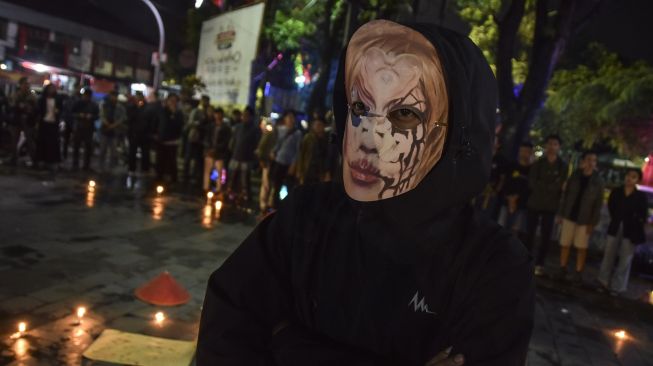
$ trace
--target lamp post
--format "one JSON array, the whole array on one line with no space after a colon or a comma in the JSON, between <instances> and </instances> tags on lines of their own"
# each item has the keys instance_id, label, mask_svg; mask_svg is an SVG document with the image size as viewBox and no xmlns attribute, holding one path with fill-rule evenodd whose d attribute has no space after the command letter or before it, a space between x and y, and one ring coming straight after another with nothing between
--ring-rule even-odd
<instances>
[{"instance_id":1,"label":"lamp post","mask_svg":"<svg viewBox=\"0 0 653 366\"><path fill-rule=\"evenodd\" d=\"M165 34L162 18L161 18L160 14L151 0L142 0L148 7L152 12L157 22L159 30L159 40L158 57L157 61L155 65L153 81L153 85L154 89L158 88L161 81L161 62L163 55L164 48Z\"/></svg>"}]
</instances>

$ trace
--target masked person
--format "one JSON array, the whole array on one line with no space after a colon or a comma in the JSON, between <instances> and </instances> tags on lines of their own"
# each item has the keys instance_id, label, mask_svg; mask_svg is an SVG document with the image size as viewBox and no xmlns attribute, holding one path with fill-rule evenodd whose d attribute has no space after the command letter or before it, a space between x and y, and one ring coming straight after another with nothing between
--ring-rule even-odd
<instances>
[{"instance_id":1,"label":"masked person","mask_svg":"<svg viewBox=\"0 0 653 366\"><path fill-rule=\"evenodd\" d=\"M511 234L479 213L469 202L484 189L490 172L496 103L495 80L480 50L466 37L432 25L416 24L405 26L387 21L372 21L357 30L350 41L335 85L334 102L338 135L342 144L344 186L335 182L297 187L281 204L279 210L266 218L209 279L200 326L197 355L197 365L456 365L524 366L533 322L534 296L532 263L525 248ZM439 354L446 359L439 361L432 359Z\"/></svg>"}]
</instances>

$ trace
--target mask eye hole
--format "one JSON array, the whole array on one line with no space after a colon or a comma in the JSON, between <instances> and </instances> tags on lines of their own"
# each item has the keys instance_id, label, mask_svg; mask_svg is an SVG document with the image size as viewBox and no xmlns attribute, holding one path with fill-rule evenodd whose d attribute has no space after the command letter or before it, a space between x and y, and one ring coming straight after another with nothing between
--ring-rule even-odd
<instances>
[{"instance_id":1,"label":"mask eye hole","mask_svg":"<svg viewBox=\"0 0 653 366\"><path fill-rule=\"evenodd\" d=\"M352 112L355 116L360 117L365 116L369 110L369 109L363 102L359 101L356 101L352 103L351 107L350 107Z\"/></svg>"},{"instance_id":2,"label":"mask eye hole","mask_svg":"<svg viewBox=\"0 0 653 366\"><path fill-rule=\"evenodd\" d=\"M388 118L392 124L396 127L400 129L411 129L422 123L422 119L421 115L422 113L411 108L403 107L391 111L388 115Z\"/></svg>"}]
</instances>

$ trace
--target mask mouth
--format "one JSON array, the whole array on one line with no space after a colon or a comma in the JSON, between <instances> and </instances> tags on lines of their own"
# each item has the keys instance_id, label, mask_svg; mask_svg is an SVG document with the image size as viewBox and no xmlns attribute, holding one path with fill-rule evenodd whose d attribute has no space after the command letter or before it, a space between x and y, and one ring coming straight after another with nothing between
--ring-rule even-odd
<instances>
[{"instance_id":1,"label":"mask mouth","mask_svg":"<svg viewBox=\"0 0 653 366\"><path fill-rule=\"evenodd\" d=\"M350 173L352 181L356 184L360 186L365 186L365 187L373 185L377 183L381 180L379 173L380 170L372 163L366 159L359 159L355 161L348 163L350 169Z\"/></svg>"}]
</instances>

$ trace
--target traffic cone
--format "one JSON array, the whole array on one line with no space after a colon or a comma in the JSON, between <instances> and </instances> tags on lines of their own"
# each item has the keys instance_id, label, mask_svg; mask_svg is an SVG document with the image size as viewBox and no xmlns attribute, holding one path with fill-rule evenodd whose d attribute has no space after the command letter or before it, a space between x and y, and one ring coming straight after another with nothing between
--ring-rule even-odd
<instances>
[{"instance_id":1,"label":"traffic cone","mask_svg":"<svg viewBox=\"0 0 653 366\"><path fill-rule=\"evenodd\" d=\"M180 285L166 270L159 275L147 283L135 290L136 297L142 301L156 305L165 306L173 306L187 303L190 299L190 295L187 290Z\"/></svg>"}]
</instances>

